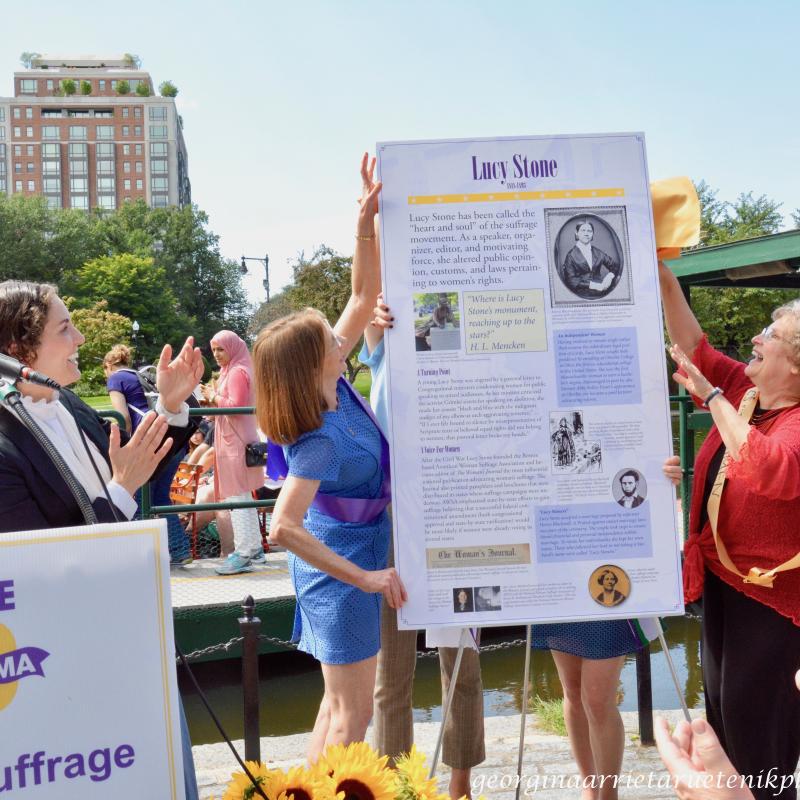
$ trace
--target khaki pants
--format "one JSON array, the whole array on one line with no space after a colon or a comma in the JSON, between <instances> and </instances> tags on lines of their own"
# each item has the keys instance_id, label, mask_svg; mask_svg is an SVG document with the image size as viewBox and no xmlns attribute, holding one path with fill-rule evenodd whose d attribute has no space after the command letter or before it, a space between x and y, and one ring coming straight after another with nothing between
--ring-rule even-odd
<instances>
[{"instance_id":1,"label":"khaki pants","mask_svg":"<svg viewBox=\"0 0 800 800\"><path fill-rule=\"evenodd\" d=\"M378 655L374 716L374 735L376 748L393 759L410 750L413 743L412 689L416 660L417 632L397 630L397 612L383 602L381 617L381 649ZM471 648L465 648L463 654L452 703L444 732L442 762L453 769L470 769L485 760L482 683L478 653ZM447 693L458 648L439 648L443 701ZM390 548L389 565L393 565L393 552Z\"/></svg>"}]
</instances>

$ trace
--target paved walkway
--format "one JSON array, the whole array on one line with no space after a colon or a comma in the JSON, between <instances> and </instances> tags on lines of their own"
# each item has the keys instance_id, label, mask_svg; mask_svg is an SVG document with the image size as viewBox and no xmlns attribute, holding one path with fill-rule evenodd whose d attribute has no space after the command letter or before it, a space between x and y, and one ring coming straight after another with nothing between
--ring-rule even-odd
<instances>
[{"instance_id":1,"label":"paved walkway","mask_svg":"<svg viewBox=\"0 0 800 800\"><path fill-rule=\"evenodd\" d=\"M535 716L529 715L526 722L525 754L521 796L534 797L540 800L564 800L578 797L580 793L575 787L577 772L566 737L543 733L538 729ZM487 757L485 762L473 771L474 796L484 795L502 800L514 800L519 739L520 715L489 717L485 720ZM620 798L675 798L674 791L665 786L668 776L654 747L642 747L638 741L638 721L636 712L623 712L626 735L626 741L620 790ZM231 772L239 769L225 743L194 747L194 752L201 800L214 796L220 800ZM308 733L282 737L263 738L261 743L262 759L267 759L269 764L283 768L303 763ZM418 723L415 727L416 744L430 757L434 750L439 728L438 723ZM682 717L680 710L656 712L675 723ZM439 765L440 790L446 792L448 769ZM243 753L243 742L235 742L239 751Z\"/></svg>"}]
</instances>

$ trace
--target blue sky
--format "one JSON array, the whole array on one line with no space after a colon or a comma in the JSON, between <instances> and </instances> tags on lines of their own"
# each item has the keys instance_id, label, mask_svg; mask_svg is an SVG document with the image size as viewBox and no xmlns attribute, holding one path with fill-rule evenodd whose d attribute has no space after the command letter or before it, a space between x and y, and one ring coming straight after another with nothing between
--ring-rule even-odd
<instances>
[{"instance_id":1,"label":"blue sky","mask_svg":"<svg viewBox=\"0 0 800 800\"><path fill-rule=\"evenodd\" d=\"M179 87L178 108L184 118L194 201L208 213L226 257L269 254L273 291L290 279L289 260L323 242L346 254L352 253L360 154L378 141L625 131L645 132L651 179L683 174L709 182L729 201L745 190L781 201L788 226L790 212L800 207L798 80L800 2L767 0L755 6L738 0L549 2L500 0L438 0L295 2L145 0L129 3L37 0L36 4L5 4L3 11L3 44L0 50L0 95L12 95L12 75L24 50L46 53L137 53L157 84L168 78ZM245 285L254 301L263 299L260 268L254 263Z\"/></svg>"}]
</instances>

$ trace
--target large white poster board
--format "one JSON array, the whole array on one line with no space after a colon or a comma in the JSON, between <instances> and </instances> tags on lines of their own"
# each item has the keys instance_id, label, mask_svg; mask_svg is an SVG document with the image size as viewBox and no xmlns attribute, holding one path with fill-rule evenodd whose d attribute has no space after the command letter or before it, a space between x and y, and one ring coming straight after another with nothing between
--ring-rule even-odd
<instances>
[{"instance_id":1,"label":"large white poster board","mask_svg":"<svg viewBox=\"0 0 800 800\"><path fill-rule=\"evenodd\" d=\"M51 798L140 800L145 797L183 800L184 794L165 520L139 522L0 535L0 790L15 798Z\"/></svg>"},{"instance_id":2,"label":"large white poster board","mask_svg":"<svg viewBox=\"0 0 800 800\"><path fill-rule=\"evenodd\" d=\"M395 560L410 595L398 618L401 628L464 626L678 614L683 611L674 491L660 470L672 449L665 361L644 138L640 134L597 135L383 143L378 145L379 173L383 182L381 243L385 294L396 320L387 337Z\"/></svg>"}]
</instances>

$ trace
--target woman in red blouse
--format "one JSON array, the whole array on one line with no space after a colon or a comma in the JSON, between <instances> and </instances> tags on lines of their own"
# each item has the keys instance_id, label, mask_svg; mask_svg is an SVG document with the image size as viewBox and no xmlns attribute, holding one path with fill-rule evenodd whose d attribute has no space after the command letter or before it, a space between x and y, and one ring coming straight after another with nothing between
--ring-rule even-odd
<instances>
[{"instance_id":1,"label":"woman in red blouse","mask_svg":"<svg viewBox=\"0 0 800 800\"><path fill-rule=\"evenodd\" d=\"M689 306L673 273L661 262L659 270L664 312L673 357L681 368L674 378L692 394L696 405L708 407L714 423L696 458L688 540L685 546L684 589L687 602L703 597L703 630L702 659L707 717L739 773L752 777L755 798L796 798L796 786L788 785L800 758L800 696L793 688L792 677L800 664L800 571L793 562L800 552L800 299L774 310L772 323L752 339L753 355L746 365L717 352L709 344ZM681 477L680 461L675 456L666 462L664 472L676 483Z\"/></svg>"}]
</instances>

